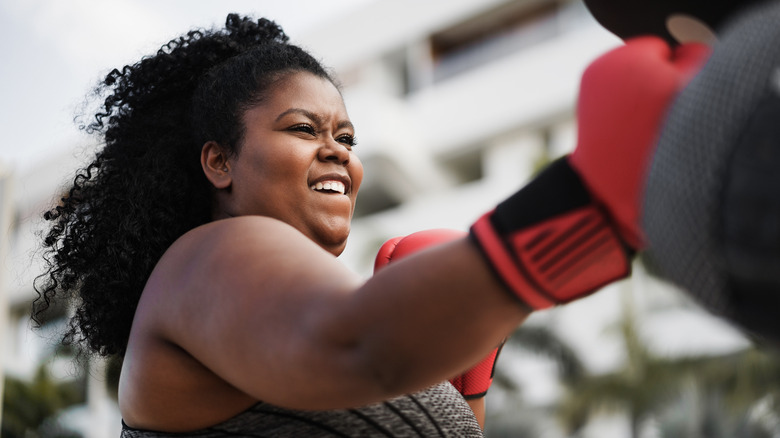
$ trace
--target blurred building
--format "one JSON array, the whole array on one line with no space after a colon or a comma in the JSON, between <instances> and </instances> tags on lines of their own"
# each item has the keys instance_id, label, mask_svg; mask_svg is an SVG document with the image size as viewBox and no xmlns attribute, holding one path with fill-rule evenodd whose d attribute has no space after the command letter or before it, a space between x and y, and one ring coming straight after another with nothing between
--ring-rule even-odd
<instances>
[{"instance_id":1,"label":"blurred building","mask_svg":"<svg viewBox=\"0 0 780 438\"><path fill-rule=\"evenodd\" d=\"M42 272L42 255L40 249L40 237L43 211L55 204L67 182L72 180L76 170L92 147L86 142L72 147L68 154L47 157L21 175L7 168L0 171L0 257L2 269L0 273L0 360L2 375L30 381L34 379L39 368L42 364L56 382L69 382L80 398L85 397L86 403L67 410L61 419L64 425L80 430L85 438L95 438L118 435L120 418L114 401L108 394L103 362L74 363L69 354L57 350L68 309L57 309L41 329L33 331L30 318L31 302L37 295L33 289L34 278Z\"/></svg>"},{"instance_id":2,"label":"blurred building","mask_svg":"<svg viewBox=\"0 0 780 438\"><path fill-rule=\"evenodd\" d=\"M350 117L356 126L358 145L356 150L366 169L352 235L342 261L365 276L370 275L374 254L384 239L427 228L447 227L466 230L477 217L520 187L540 165L569 151L575 144L574 108L579 79L587 63L620 41L595 23L580 0L452 0L446 1L376 0L353 12L292 38L332 68L341 82ZM2 174L0 181L0 219L2 243L0 252L9 254L0 286L6 309L0 323L3 372L28 377L45 355L48 341L28 329L29 302L34 295L31 285L39 267L32 253L41 210L52 201L77 160L59 156L24 175ZM619 360L619 344L602 341L604 325L620 311L620 288L665 288L640 275L579 303L531 317L553 325L588 353L592 368L609 368ZM118 430L119 420L115 405L99 382L90 380L89 405L77 416L94 436L110 436L103 431ZM555 394L543 366L519 359L511 364L530 385L526 395L544 405ZM489 409L498 408L502 401L500 391L489 400ZM677 301L677 294L660 292L660 300Z\"/></svg>"}]
</instances>

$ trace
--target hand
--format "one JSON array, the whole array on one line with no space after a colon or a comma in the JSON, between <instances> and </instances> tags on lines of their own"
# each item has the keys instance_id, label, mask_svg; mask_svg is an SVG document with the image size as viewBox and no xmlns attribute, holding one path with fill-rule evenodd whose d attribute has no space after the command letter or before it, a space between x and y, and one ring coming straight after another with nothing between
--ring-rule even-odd
<instances>
[{"instance_id":1,"label":"hand","mask_svg":"<svg viewBox=\"0 0 780 438\"><path fill-rule=\"evenodd\" d=\"M644 247L644 237L639 225L641 197L648 164L667 111L674 99L699 69L710 53L709 47L699 43L683 44L672 50L665 41L657 37L640 37L627 40L625 45L611 51L594 61L583 74L577 108L578 126L578 145L569 160L596 201L607 209L622 239L635 250Z\"/></svg>"}]
</instances>

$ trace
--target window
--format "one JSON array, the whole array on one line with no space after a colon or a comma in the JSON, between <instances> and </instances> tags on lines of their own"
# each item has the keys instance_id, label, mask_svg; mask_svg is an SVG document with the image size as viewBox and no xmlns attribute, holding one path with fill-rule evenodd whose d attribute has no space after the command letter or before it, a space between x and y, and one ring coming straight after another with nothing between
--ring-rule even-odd
<instances>
[{"instance_id":1,"label":"window","mask_svg":"<svg viewBox=\"0 0 780 438\"><path fill-rule=\"evenodd\" d=\"M432 55L435 64L434 80L441 80L475 66L482 65L488 61L501 57L558 35L562 31L558 18L563 5L561 1L525 0L527 1L512 1L433 34L431 38Z\"/></svg>"}]
</instances>

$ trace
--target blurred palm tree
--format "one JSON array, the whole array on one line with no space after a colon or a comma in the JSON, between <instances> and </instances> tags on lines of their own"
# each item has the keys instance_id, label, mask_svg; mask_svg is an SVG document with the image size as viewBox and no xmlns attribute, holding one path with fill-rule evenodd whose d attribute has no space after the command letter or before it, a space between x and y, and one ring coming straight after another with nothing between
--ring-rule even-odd
<instances>
[{"instance_id":1,"label":"blurred palm tree","mask_svg":"<svg viewBox=\"0 0 780 438\"><path fill-rule=\"evenodd\" d=\"M78 355L76 348L57 343L52 345L47 353L42 358L31 378L27 379L6 375L2 400L3 405L0 434L2 438L71 438L81 436L59 425L59 416L68 408L82 404L86 401L87 363L76 359ZM41 332L46 333L50 330L56 332L58 327L63 325L68 311L68 306L64 303L59 303L54 306L42 322ZM54 363L61 364L72 361L75 367L70 379L59 379L52 376L51 370ZM21 308L25 314L29 307Z\"/></svg>"},{"instance_id":2,"label":"blurred palm tree","mask_svg":"<svg viewBox=\"0 0 780 438\"><path fill-rule=\"evenodd\" d=\"M572 384L580 380L585 374L585 366L575 350L555 332L546 326L532 326L528 325L519 327L508 340L507 344L530 352L534 354L551 360L556 366L560 380L565 384Z\"/></svg>"},{"instance_id":3,"label":"blurred palm tree","mask_svg":"<svg viewBox=\"0 0 780 438\"><path fill-rule=\"evenodd\" d=\"M509 396L498 406L488 404L489 419L486 423L485 436L491 438L511 438L538 437L555 425L553 406L534 406L524 400L522 385L510 374L511 362L502 359L500 355L494 374L494 386L504 391ZM509 350L526 352L538 357L550 360L557 372L557 378L565 384L572 384L585 375L585 367L574 349L569 346L555 331L544 325L523 325L516 329L506 342L503 355L507 355Z\"/></svg>"},{"instance_id":4,"label":"blurred palm tree","mask_svg":"<svg viewBox=\"0 0 780 438\"><path fill-rule=\"evenodd\" d=\"M780 366L777 355L753 347L728 355L701 355L681 357L664 357L653 354L640 337L633 307L626 299L622 318L618 324L626 356L623 366L610 373L599 375L580 374L579 378L566 383L567 393L561 402L558 413L569 433L575 434L598 412L621 413L628 416L631 438L639 438L642 425L654 423L664 437L749 437L780 436ZM774 435L761 435L768 423ZM763 418L750 417L763 412Z\"/></svg>"},{"instance_id":5,"label":"blurred palm tree","mask_svg":"<svg viewBox=\"0 0 780 438\"><path fill-rule=\"evenodd\" d=\"M695 437L704 436L716 438L767 438L780 436L780 358L775 351L761 349L754 346L729 355L712 358L702 364L697 373L695 381L687 389L688 397L683 397L672 407L668 408L659 415L659 430L662 437Z\"/></svg>"},{"instance_id":6,"label":"blurred palm tree","mask_svg":"<svg viewBox=\"0 0 780 438\"><path fill-rule=\"evenodd\" d=\"M63 382L54 379L51 375L47 360L38 367L32 380L25 380L7 376L5 382L5 390L3 396L3 414L1 435L5 438L74 438L81 436L58 425L57 416L65 409L85 402L86 386L83 378Z\"/></svg>"},{"instance_id":7,"label":"blurred palm tree","mask_svg":"<svg viewBox=\"0 0 780 438\"><path fill-rule=\"evenodd\" d=\"M559 415L569 432L576 433L586 424L588 419L599 411L622 412L628 415L631 438L638 438L641 424L651 414L677 397L681 381L687 379L694 373L700 359L696 358L673 359L654 356L640 339L632 310L628 310L619 323L626 358L623 367L606 374L585 376L567 386L568 390L559 409Z\"/></svg>"}]
</instances>

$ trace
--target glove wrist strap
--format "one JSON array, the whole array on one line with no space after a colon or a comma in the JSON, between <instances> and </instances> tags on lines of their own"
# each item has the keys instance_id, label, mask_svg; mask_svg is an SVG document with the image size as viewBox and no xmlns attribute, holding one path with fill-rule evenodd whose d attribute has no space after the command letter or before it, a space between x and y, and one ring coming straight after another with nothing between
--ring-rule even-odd
<instances>
[{"instance_id":1,"label":"glove wrist strap","mask_svg":"<svg viewBox=\"0 0 780 438\"><path fill-rule=\"evenodd\" d=\"M525 305L534 310L547 308L568 302L591 293L605 285L630 273L630 250L625 246L605 212L592 201L580 178L564 158L553 163L530 183L474 223L470 230L470 235L505 286Z\"/></svg>"}]
</instances>

